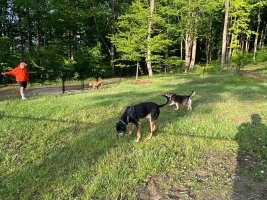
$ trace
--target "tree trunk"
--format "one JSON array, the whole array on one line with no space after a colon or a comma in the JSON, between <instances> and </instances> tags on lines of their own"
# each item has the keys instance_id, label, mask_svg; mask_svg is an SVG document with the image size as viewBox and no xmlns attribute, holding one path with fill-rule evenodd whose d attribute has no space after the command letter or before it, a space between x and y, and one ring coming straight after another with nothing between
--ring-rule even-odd
<instances>
[{"instance_id":1,"label":"tree trunk","mask_svg":"<svg viewBox=\"0 0 267 200\"><path fill-rule=\"evenodd\" d=\"M169 51L167 47L164 51L164 58L166 61L169 57ZM168 63L165 63L164 68L164 73L167 73L167 70L169 67Z\"/></svg>"},{"instance_id":2,"label":"tree trunk","mask_svg":"<svg viewBox=\"0 0 267 200\"><path fill-rule=\"evenodd\" d=\"M196 52L197 42L196 37L193 41L192 51L190 65L189 64L189 69L191 72L194 68L196 56Z\"/></svg>"},{"instance_id":3,"label":"tree trunk","mask_svg":"<svg viewBox=\"0 0 267 200\"><path fill-rule=\"evenodd\" d=\"M260 10L259 8L257 15L257 29L254 42L254 47L253 56L253 60L257 59L256 58L256 54L258 45L258 38L260 26L261 21Z\"/></svg>"},{"instance_id":4,"label":"tree trunk","mask_svg":"<svg viewBox=\"0 0 267 200\"><path fill-rule=\"evenodd\" d=\"M246 55L249 51L250 39L251 36L249 35L247 35L245 47L245 49Z\"/></svg>"},{"instance_id":5,"label":"tree trunk","mask_svg":"<svg viewBox=\"0 0 267 200\"><path fill-rule=\"evenodd\" d=\"M180 57L182 61L183 59L183 44L184 38L183 40L183 35L181 35L180 48Z\"/></svg>"},{"instance_id":6,"label":"tree trunk","mask_svg":"<svg viewBox=\"0 0 267 200\"><path fill-rule=\"evenodd\" d=\"M228 22L230 6L230 0L225 0L225 13L224 26L223 33L222 48L221 65L221 70L225 69L224 68L225 60L226 56L226 52L227 38L228 26Z\"/></svg>"},{"instance_id":7,"label":"tree trunk","mask_svg":"<svg viewBox=\"0 0 267 200\"><path fill-rule=\"evenodd\" d=\"M149 78L151 76L153 76L152 66L151 57L151 47L150 43L151 41L150 42L152 31L152 19L154 11L155 5L155 4L154 0L150 0L150 17L148 27L148 35L147 40L148 44L147 49L147 66Z\"/></svg>"},{"instance_id":8,"label":"tree trunk","mask_svg":"<svg viewBox=\"0 0 267 200\"><path fill-rule=\"evenodd\" d=\"M32 23L30 13L29 7L27 10L27 15L28 29L28 34L27 32L28 36L28 51L31 52L32 48Z\"/></svg>"},{"instance_id":9,"label":"tree trunk","mask_svg":"<svg viewBox=\"0 0 267 200\"><path fill-rule=\"evenodd\" d=\"M115 74L115 47L112 43L110 49L110 63L112 72L112 76L116 75Z\"/></svg>"},{"instance_id":10,"label":"tree trunk","mask_svg":"<svg viewBox=\"0 0 267 200\"><path fill-rule=\"evenodd\" d=\"M21 59L25 58L24 57L25 50L24 45L24 34L23 30L22 19L21 21L22 17L20 7L17 8L18 17L19 25L20 41L20 46L21 44L20 48L21 54Z\"/></svg>"},{"instance_id":11,"label":"tree trunk","mask_svg":"<svg viewBox=\"0 0 267 200\"><path fill-rule=\"evenodd\" d=\"M139 72L138 74L140 66L140 64L138 60L136 67L136 81L138 78L138 76Z\"/></svg>"},{"instance_id":12,"label":"tree trunk","mask_svg":"<svg viewBox=\"0 0 267 200\"><path fill-rule=\"evenodd\" d=\"M74 60L74 47L75 49L74 44L74 34L72 30L70 30L69 33L69 58L70 60Z\"/></svg>"},{"instance_id":13,"label":"tree trunk","mask_svg":"<svg viewBox=\"0 0 267 200\"><path fill-rule=\"evenodd\" d=\"M260 37L259 46L258 44L259 48L260 49L261 49L263 45L265 38L267 27L266 23L264 23L261 33Z\"/></svg>"},{"instance_id":14,"label":"tree trunk","mask_svg":"<svg viewBox=\"0 0 267 200\"><path fill-rule=\"evenodd\" d=\"M189 69L191 59L192 47L192 42L189 34L186 34L185 45L185 59L186 69Z\"/></svg>"},{"instance_id":15,"label":"tree trunk","mask_svg":"<svg viewBox=\"0 0 267 200\"><path fill-rule=\"evenodd\" d=\"M5 24L4 19L5 19L4 10L6 9L3 5L3 8L1 4L0 11L0 37L3 36L4 36L4 28Z\"/></svg>"},{"instance_id":16,"label":"tree trunk","mask_svg":"<svg viewBox=\"0 0 267 200\"><path fill-rule=\"evenodd\" d=\"M112 72L112 76L116 75L115 74L115 48L114 44L111 43L110 50L110 63ZM112 35L116 34L115 33L115 29L114 25L116 21L116 8L115 10L116 4L116 0L112 0L111 2L112 6L111 4L112 15L111 30Z\"/></svg>"},{"instance_id":17,"label":"tree trunk","mask_svg":"<svg viewBox=\"0 0 267 200\"><path fill-rule=\"evenodd\" d=\"M229 44L230 46L228 52L228 57L227 55L228 59L228 68L232 68L232 58L233 48L231 48L231 44L232 45L234 40L234 36L233 33L230 33L230 40ZM237 27L236 26L236 22L237 18L235 16L233 20L232 21L234 22L230 22L233 24L232 27L233 28Z\"/></svg>"}]
</instances>

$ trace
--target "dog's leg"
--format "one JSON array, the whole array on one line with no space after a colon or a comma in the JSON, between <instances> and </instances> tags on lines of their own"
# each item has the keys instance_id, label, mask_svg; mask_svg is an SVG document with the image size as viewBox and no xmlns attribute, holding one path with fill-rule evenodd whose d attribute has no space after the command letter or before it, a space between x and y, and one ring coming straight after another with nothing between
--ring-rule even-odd
<instances>
[{"instance_id":1,"label":"dog's leg","mask_svg":"<svg viewBox=\"0 0 267 200\"><path fill-rule=\"evenodd\" d=\"M140 142L139 141L141 137L140 128L141 130L141 125L139 122L137 125L137 137L136 142Z\"/></svg>"},{"instance_id":2,"label":"dog's leg","mask_svg":"<svg viewBox=\"0 0 267 200\"><path fill-rule=\"evenodd\" d=\"M190 98L187 105L187 111L191 112L190 111L192 110L192 105L191 107L192 102Z\"/></svg>"},{"instance_id":3,"label":"dog's leg","mask_svg":"<svg viewBox=\"0 0 267 200\"><path fill-rule=\"evenodd\" d=\"M156 124L155 122L153 125L153 133L155 133L157 131Z\"/></svg>"},{"instance_id":4,"label":"dog's leg","mask_svg":"<svg viewBox=\"0 0 267 200\"><path fill-rule=\"evenodd\" d=\"M169 104L170 106L175 104L176 103L172 102Z\"/></svg>"},{"instance_id":5,"label":"dog's leg","mask_svg":"<svg viewBox=\"0 0 267 200\"><path fill-rule=\"evenodd\" d=\"M129 130L128 135L132 135L132 131L134 126L135 125L131 123L129 127Z\"/></svg>"},{"instance_id":6,"label":"dog's leg","mask_svg":"<svg viewBox=\"0 0 267 200\"><path fill-rule=\"evenodd\" d=\"M148 140L152 138L153 133L155 130L155 122L150 119L149 119L151 131L149 135L146 139Z\"/></svg>"},{"instance_id":7,"label":"dog's leg","mask_svg":"<svg viewBox=\"0 0 267 200\"><path fill-rule=\"evenodd\" d=\"M174 110L178 110L179 109L179 105L180 104L176 103L176 109Z\"/></svg>"}]
</instances>

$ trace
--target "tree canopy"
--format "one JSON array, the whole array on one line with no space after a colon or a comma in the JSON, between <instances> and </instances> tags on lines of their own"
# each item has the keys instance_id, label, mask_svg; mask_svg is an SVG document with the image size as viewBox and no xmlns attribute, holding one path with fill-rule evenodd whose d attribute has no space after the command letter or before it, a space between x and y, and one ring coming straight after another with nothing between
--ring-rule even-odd
<instances>
[{"instance_id":1,"label":"tree canopy","mask_svg":"<svg viewBox=\"0 0 267 200\"><path fill-rule=\"evenodd\" d=\"M267 19L267 2L260 0L231 0L227 25L226 41L222 41L225 18L225 1L207 0L160 0L156 1L138 0L81 0L77 1L63 0L0 0L0 71L12 68L21 60L28 62L30 71L50 71L55 72L66 71L74 73L85 73L99 69L107 70L110 75L116 75L116 69L140 63L142 68L146 70L146 63L151 62L153 71L159 72L168 71L178 68L193 70L196 63L201 64L209 63L213 60L220 62L222 46L225 42L226 50L225 55L228 66L236 50L245 55L254 54L254 60L257 60L257 51L264 50L266 45ZM261 56L260 60L267 60Z\"/></svg>"}]
</instances>

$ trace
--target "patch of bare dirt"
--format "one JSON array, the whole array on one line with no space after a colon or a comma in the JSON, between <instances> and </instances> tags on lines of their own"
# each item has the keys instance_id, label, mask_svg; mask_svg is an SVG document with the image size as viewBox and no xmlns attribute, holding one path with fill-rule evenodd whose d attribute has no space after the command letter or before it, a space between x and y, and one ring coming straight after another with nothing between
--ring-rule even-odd
<instances>
[{"instance_id":1,"label":"patch of bare dirt","mask_svg":"<svg viewBox=\"0 0 267 200\"><path fill-rule=\"evenodd\" d=\"M259 74L251 72L240 72L240 76L242 76L254 78L261 80L267 81L267 76L266 76Z\"/></svg>"},{"instance_id":2,"label":"patch of bare dirt","mask_svg":"<svg viewBox=\"0 0 267 200\"><path fill-rule=\"evenodd\" d=\"M132 81L131 83L137 85L148 85L152 84L152 81L148 80L134 80L136 81Z\"/></svg>"},{"instance_id":3,"label":"patch of bare dirt","mask_svg":"<svg viewBox=\"0 0 267 200\"><path fill-rule=\"evenodd\" d=\"M160 176L156 175L149 177L136 192L137 199L144 200L163 200L167 199L178 200L190 200L188 199L206 200L210 199L215 200L223 200L232 199L236 200L251 199L263 200L267 199L267 181L262 182L239 170L244 168L243 163L238 162L237 154L229 150L228 152L220 151L210 153L203 158L203 163L195 166L191 165L188 167L180 169L173 169ZM249 161L251 166L256 161Z\"/></svg>"}]
</instances>

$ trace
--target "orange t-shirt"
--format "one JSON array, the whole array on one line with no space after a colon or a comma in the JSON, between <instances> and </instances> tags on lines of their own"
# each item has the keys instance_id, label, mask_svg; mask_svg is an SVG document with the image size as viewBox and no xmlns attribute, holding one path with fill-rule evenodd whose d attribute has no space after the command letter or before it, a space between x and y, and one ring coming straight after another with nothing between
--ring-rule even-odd
<instances>
[{"instance_id":1,"label":"orange t-shirt","mask_svg":"<svg viewBox=\"0 0 267 200\"><path fill-rule=\"evenodd\" d=\"M20 82L25 81L29 81L29 75L28 71L24 68L23 69L19 66L18 66L12 70L5 73L5 75L11 75L15 76L17 82L18 81Z\"/></svg>"}]
</instances>

